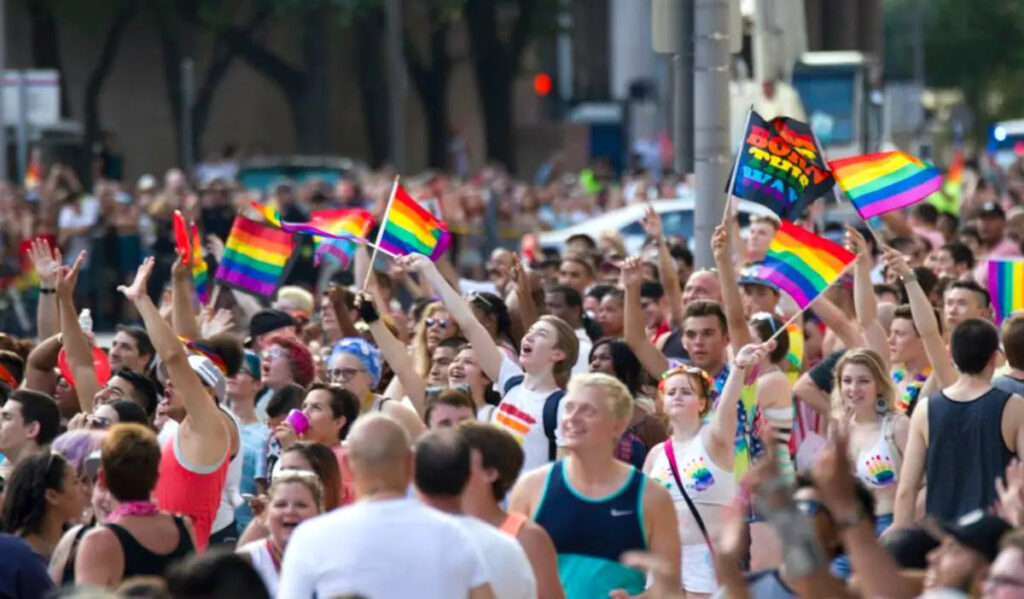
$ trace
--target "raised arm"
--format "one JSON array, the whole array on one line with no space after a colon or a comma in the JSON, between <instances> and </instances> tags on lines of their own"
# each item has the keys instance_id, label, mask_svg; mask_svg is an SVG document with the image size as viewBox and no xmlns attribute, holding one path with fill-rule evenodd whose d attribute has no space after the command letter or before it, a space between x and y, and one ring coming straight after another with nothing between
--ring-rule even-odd
<instances>
[{"instance_id":1,"label":"raised arm","mask_svg":"<svg viewBox=\"0 0 1024 599\"><path fill-rule=\"evenodd\" d=\"M866 342L864 336L855 323L851 322L845 313L822 293L813 300L811 308L824 324L833 331L846 348L854 348L864 346Z\"/></svg>"},{"instance_id":2,"label":"raised arm","mask_svg":"<svg viewBox=\"0 0 1024 599\"><path fill-rule=\"evenodd\" d=\"M397 259L410 272L420 273L433 288L476 352L482 369L490 380L498 381L501 369L502 355L491 335L475 317L468 303L458 292L450 286L433 262L425 256L418 254L411 254Z\"/></svg>"},{"instance_id":3,"label":"raised arm","mask_svg":"<svg viewBox=\"0 0 1024 599\"><path fill-rule=\"evenodd\" d=\"M747 345L739 350L733 360L733 366L721 392L718 405L714 411L710 423L710 441L716 450L716 455L732 457L734 450L734 445L737 422L737 410L735 406L739 401L750 367L760 361L766 355L766 350L763 345Z\"/></svg>"},{"instance_id":4,"label":"raised arm","mask_svg":"<svg viewBox=\"0 0 1024 599\"><path fill-rule=\"evenodd\" d=\"M82 330L78 320L73 298L74 291L79 273L86 255L84 251L79 254L71 268L61 266L57 282L57 291L63 342L70 370L75 381L75 390L82 411L87 414L91 413L93 408L93 398L100 388L94 369L92 353L92 343Z\"/></svg>"},{"instance_id":5,"label":"raised arm","mask_svg":"<svg viewBox=\"0 0 1024 599\"><path fill-rule=\"evenodd\" d=\"M182 262L182 255L178 252L172 266L172 317L174 332L189 339L198 339L202 337L201 327L198 319L194 311L192 299L194 293L194 289L190 267Z\"/></svg>"},{"instance_id":6,"label":"raised arm","mask_svg":"<svg viewBox=\"0 0 1024 599\"><path fill-rule=\"evenodd\" d=\"M182 448L186 458L200 466L215 464L224 457L229 438L218 408L189 364L186 349L170 326L161 316L146 292L147 283L154 267L154 260L151 256L143 261L131 286L119 286L118 290L133 302L143 320L146 329L159 357L166 367L170 379L188 414L178 434L187 435L183 440L191 440L191 433L196 434L195 441Z\"/></svg>"},{"instance_id":7,"label":"raised arm","mask_svg":"<svg viewBox=\"0 0 1024 599\"><path fill-rule=\"evenodd\" d=\"M654 377L658 377L669 369L669 362L665 356L647 336L645 332L641 304L640 293L643 277L640 259L635 257L629 257L623 263L621 269L621 283L624 289L624 339L646 371Z\"/></svg>"},{"instance_id":8,"label":"raised arm","mask_svg":"<svg viewBox=\"0 0 1024 599\"><path fill-rule=\"evenodd\" d=\"M877 300L871 281L871 272L872 266L870 250L866 240L855 228L847 226L846 231L847 248L857 255L854 271L854 299L856 316L865 337L868 347L876 352L888 363L889 352L886 333L879 321Z\"/></svg>"},{"instance_id":9,"label":"raised arm","mask_svg":"<svg viewBox=\"0 0 1024 599\"><path fill-rule=\"evenodd\" d=\"M912 312L915 328L922 339L927 357L942 386L949 386L956 382L957 374L946 348L935 312L929 300L903 255L891 248L885 248L884 253L887 266L898 274L903 282Z\"/></svg>"},{"instance_id":10,"label":"raised arm","mask_svg":"<svg viewBox=\"0 0 1024 599\"><path fill-rule=\"evenodd\" d=\"M391 368L415 408L417 413L422 420L425 416L425 394L426 384L422 377L418 374L405 346L391 331L381 319L371 298L363 293L357 300L357 306L362 320L367 324L383 358Z\"/></svg>"},{"instance_id":11,"label":"raised arm","mask_svg":"<svg viewBox=\"0 0 1024 599\"><path fill-rule=\"evenodd\" d=\"M328 292L331 305L342 337L359 337L361 334L353 322L347 305L344 299L344 292L342 288L335 284L331 284Z\"/></svg>"},{"instance_id":12,"label":"raised arm","mask_svg":"<svg viewBox=\"0 0 1024 599\"><path fill-rule=\"evenodd\" d=\"M516 305L524 333L535 323L538 317L537 310L533 297L531 288L530 275L526 272L518 255L516 255L510 273L510 278L515 289Z\"/></svg>"},{"instance_id":13,"label":"raised arm","mask_svg":"<svg viewBox=\"0 0 1024 599\"><path fill-rule=\"evenodd\" d=\"M60 335L53 335L40 343L31 351L26 362L25 382L24 387L54 395L56 386L56 377L53 372L58 363L59 352L62 347L62 339Z\"/></svg>"},{"instance_id":14,"label":"raised arm","mask_svg":"<svg viewBox=\"0 0 1024 599\"><path fill-rule=\"evenodd\" d=\"M682 293L677 268L664 237L662 223L659 214L648 204L643 224L648 236L656 240L658 251L658 268L660 281L668 298L670 313L670 325L675 326L681 326L684 319L685 312L682 300Z\"/></svg>"},{"instance_id":15,"label":"raised arm","mask_svg":"<svg viewBox=\"0 0 1024 599\"><path fill-rule=\"evenodd\" d=\"M32 241L29 250L28 255L40 279L39 290L40 294L37 309L37 339L42 340L53 336L60 332L60 324L58 318L58 301L55 293L58 274L58 267L63 263L63 257L59 249L51 249L47 242L37 238Z\"/></svg>"},{"instance_id":16,"label":"raised arm","mask_svg":"<svg viewBox=\"0 0 1024 599\"><path fill-rule=\"evenodd\" d=\"M717 227L711 241L713 253L716 263L723 302L723 307L726 315L731 347L735 353L742 347L753 342L748 329L743 307L741 293L737 280L737 275L731 250L730 225L724 224Z\"/></svg>"}]
</instances>

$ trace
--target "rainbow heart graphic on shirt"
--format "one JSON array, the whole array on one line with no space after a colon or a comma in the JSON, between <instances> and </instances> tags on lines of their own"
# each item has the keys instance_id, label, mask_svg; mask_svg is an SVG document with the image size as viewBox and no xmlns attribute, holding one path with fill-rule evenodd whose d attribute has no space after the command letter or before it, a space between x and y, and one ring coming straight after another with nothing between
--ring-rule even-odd
<instances>
[{"instance_id":1,"label":"rainbow heart graphic on shirt","mask_svg":"<svg viewBox=\"0 0 1024 599\"><path fill-rule=\"evenodd\" d=\"M889 456L882 457L878 455L874 455L867 460L867 469L870 476L876 486L887 486L895 483L895 471L893 462Z\"/></svg>"},{"instance_id":2,"label":"rainbow heart graphic on shirt","mask_svg":"<svg viewBox=\"0 0 1024 599\"><path fill-rule=\"evenodd\" d=\"M715 481L702 456L688 462L684 468L683 473L688 482L687 486L699 492L707 489L713 485Z\"/></svg>"}]
</instances>

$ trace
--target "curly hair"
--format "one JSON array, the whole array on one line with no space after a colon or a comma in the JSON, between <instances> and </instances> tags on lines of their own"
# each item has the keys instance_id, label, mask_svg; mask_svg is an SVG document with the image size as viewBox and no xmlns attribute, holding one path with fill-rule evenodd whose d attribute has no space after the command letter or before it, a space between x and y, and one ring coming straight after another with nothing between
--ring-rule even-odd
<instances>
[{"instance_id":1,"label":"curly hair","mask_svg":"<svg viewBox=\"0 0 1024 599\"><path fill-rule=\"evenodd\" d=\"M279 345L287 351L288 359L295 382L305 388L315 379L316 373L315 363L310 350L297 339L293 334L284 332L275 332L267 337L264 343L265 348L274 345Z\"/></svg>"},{"instance_id":2,"label":"curly hair","mask_svg":"<svg viewBox=\"0 0 1024 599\"><path fill-rule=\"evenodd\" d=\"M25 536L39 532L43 522L48 504L45 497L46 491L51 489L59 491L64 491L65 469L69 462L58 453L45 452L29 456L23 459L14 470L6 486L3 507L0 519L4 532L20 536Z\"/></svg>"}]
</instances>

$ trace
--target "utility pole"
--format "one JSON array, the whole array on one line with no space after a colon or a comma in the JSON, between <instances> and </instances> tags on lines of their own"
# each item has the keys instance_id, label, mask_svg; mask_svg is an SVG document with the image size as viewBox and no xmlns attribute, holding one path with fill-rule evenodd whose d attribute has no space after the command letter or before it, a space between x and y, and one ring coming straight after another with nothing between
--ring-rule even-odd
<instances>
[{"instance_id":1,"label":"utility pole","mask_svg":"<svg viewBox=\"0 0 1024 599\"><path fill-rule=\"evenodd\" d=\"M386 49L387 53L390 108L389 113L390 154L393 165L400 174L405 169L405 110L407 90L405 65L402 50L402 0L386 0L387 38Z\"/></svg>"},{"instance_id":2,"label":"utility pole","mask_svg":"<svg viewBox=\"0 0 1024 599\"><path fill-rule=\"evenodd\" d=\"M705 269L714 265L710 242L715 227L721 222L726 196L724 190L729 173L730 153L728 140L730 99L728 90L729 72L729 0L694 0L694 109L699 118L695 118L695 222L694 241L695 267Z\"/></svg>"}]
</instances>

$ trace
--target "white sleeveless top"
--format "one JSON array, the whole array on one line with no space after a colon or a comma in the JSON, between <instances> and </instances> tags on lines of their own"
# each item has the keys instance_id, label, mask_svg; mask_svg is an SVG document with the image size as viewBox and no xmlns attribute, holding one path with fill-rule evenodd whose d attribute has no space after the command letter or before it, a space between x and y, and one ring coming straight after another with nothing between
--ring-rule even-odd
<instances>
[{"instance_id":1,"label":"white sleeveless top","mask_svg":"<svg viewBox=\"0 0 1024 599\"><path fill-rule=\"evenodd\" d=\"M688 442L680 444L672 442L678 468L678 474L690 499L696 504L727 505L735 498L737 490L735 475L715 465L706 449L704 441L705 428ZM690 512L673 475L664 445L656 449L650 475L657 483L665 486L677 507L677 511Z\"/></svg>"},{"instance_id":2,"label":"white sleeveless top","mask_svg":"<svg viewBox=\"0 0 1024 599\"><path fill-rule=\"evenodd\" d=\"M231 459L227 472L219 506L210 533L216 533L233 522L235 518L235 509L243 503L240 493L240 487L244 457L244 449L242 445L239 423L238 419L228 411L221 409L222 412L229 415L235 427L239 440L239 450Z\"/></svg>"},{"instance_id":3,"label":"white sleeveless top","mask_svg":"<svg viewBox=\"0 0 1024 599\"><path fill-rule=\"evenodd\" d=\"M266 587L270 597L276 597L278 589L279 575L275 568L273 560L266 546L266 539L260 539L246 544L236 549L236 553L243 553L248 555L254 569L258 572Z\"/></svg>"}]
</instances>

